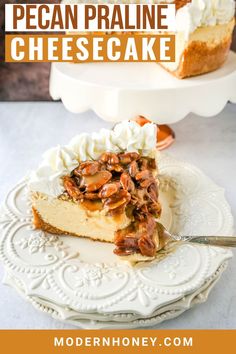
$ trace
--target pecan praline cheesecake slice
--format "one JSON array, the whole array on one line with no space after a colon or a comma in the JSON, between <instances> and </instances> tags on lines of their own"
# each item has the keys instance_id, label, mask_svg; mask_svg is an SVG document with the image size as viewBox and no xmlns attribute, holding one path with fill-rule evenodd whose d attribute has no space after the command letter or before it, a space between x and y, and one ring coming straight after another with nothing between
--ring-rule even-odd
<instances>
[{"instance_id":1,"label":"pecan praline cheesecake slice","mask_svg":"<svg viewBox=\"0 0 236 354\"><path fill-rule=\"evenodd\" d=\"M111 242L115 244L114 253L130 261L140 261L154 258L158 250L163 247L163 241L159 239L156 223L156 219L160 217L161 207L158 197L158 193L156 137L156 124L148 123L142 127L134 122L124 122L116 125L113 130L102 129L99 133L77 135L66 147L56 147L45 154L43 161L38 170L32 173L29 182L29 187L31 191L34 220L35 227L51 233L87 237L96 240Z\"/></svg>"}]
</instances>

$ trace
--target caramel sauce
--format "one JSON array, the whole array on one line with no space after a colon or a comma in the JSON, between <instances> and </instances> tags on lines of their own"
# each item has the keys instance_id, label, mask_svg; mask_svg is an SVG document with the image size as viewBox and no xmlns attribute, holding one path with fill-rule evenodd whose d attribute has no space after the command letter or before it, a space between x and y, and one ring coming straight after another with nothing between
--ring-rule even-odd
<instances>
[{"instance_id":1,"label":"caramel sauce","mask_svg":"<svg viewBox=\"0 0 236 354\"><path fill-rule=\"evenodd\" d=\"M90 211L101 211L103 209L103 205L101 201L99 200L83 200L85 201L81 202L81 206L86 209Z\"/></svg>"}]
</instances>

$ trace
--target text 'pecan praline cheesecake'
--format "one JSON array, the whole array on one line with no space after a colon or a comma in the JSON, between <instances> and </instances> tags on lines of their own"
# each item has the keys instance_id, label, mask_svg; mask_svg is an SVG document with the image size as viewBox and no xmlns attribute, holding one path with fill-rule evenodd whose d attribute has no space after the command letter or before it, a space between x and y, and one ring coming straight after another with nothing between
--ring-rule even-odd
<instances>
[{"instance_id":1,"label":"text 'pecan praline cheesecake'","mask_svg":"<svg viewBox=\"0 0 236 354\"><path fill-rule=\"evenodd\" d=\"M78 135L71 140L68 145L55 147L44 154L42 162L38 169L31 174L28 185L31 192L35 227L52 233L86 237L96 240L111 242L115 244L114 253L128 261L139 261L153 259L159 249L163 247L165 240L159 239L156 220L160 216L161 208L158 198L157 161L156 140L157 128L155 124L149 123L141 126L135 122L125 121L116 125L113 130L103 129L97 133Z\"/></svg>"},{"instance_id":2,"label":"text 'pecan praline cheesecake'","mask_svg":"<svg viewBox=\"0 0 236 354\"><path fill-rule=\"evenodd\" d=\"M230 48L235 21L234 17L235 13L235 0L124 0L109 0L105 3L123 3L127 4L131 3L142 4L166 4L175 4L176 8L176 24L175 39L175 62L164 62L160 63L162 67L175 76L180 79L207 73L215 70L222 66L227 58ZM91 1L73 0L62 0L63 4L80 3L85 2L89 3ZM96 0L92 3L103 3L104 1L100 0Z\"/></svg>"}]
</instances>

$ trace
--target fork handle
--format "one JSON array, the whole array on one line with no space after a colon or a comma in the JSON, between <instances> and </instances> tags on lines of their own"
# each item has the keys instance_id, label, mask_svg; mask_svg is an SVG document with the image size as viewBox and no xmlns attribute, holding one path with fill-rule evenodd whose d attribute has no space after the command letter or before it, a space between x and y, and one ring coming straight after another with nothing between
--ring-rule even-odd
<instances>
[{"instance_id":1,"label":"fork handle","mask_svg":"<svg viewBox=\"0 0 236 354\"><path fill-rule=\"evenodd\" d=\"M236 247L236 236L231 237L229 236L194 236L192 237L186 238L186 241L196 243L209 245L216 246L232 247Z\"/></svg>"}]
</instances>

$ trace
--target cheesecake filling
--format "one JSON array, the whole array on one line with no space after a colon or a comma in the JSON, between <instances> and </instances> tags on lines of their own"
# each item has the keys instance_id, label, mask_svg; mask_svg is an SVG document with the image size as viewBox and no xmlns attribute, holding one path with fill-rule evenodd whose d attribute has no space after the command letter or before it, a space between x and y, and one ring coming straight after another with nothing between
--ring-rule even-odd
<instances>
[{"instance_id":1,"label":"cheesecake filling","mask_svg":"<svg viewBox=\"0 0 236 354\"><path fill-rule=\"evenodd\" d=\"M115 231L114 242L116 246L114 253L120 256L127 256L135 253L139 253L144 256L153 257L157 251L158 245L156 234L156 224L155 219L159 217L161 212L161 207L158 201L158 186L156 178L156 162L154 158L144 157L137 152L115 153L107 152L102 154L98 160L92 161L90 160L82 162L68 175L63 177L63 183L65 191L62 196L71 199L74 203L78 203L90 211L103 210L107 216L111 216L115 218L125 213L131 221L128 226L120 230Z\"/></svg>"}]
</instances>

